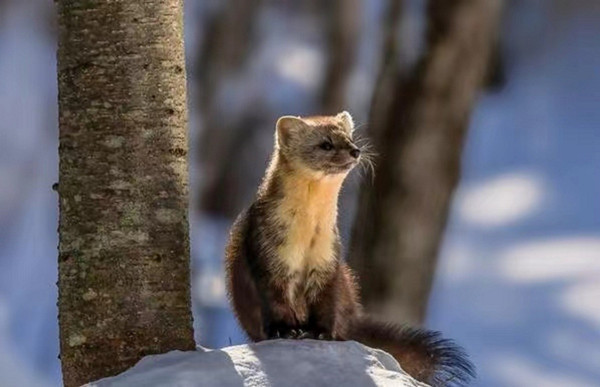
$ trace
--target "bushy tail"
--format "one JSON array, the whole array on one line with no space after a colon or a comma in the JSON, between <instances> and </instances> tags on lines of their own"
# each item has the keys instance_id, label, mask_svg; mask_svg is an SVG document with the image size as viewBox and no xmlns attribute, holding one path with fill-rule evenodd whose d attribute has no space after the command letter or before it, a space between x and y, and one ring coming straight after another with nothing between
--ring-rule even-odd
<instances>
[{"instance_id":1,"label":"bushy tail","mask_svg":"<svg viewBox=\"0 0 600 387\"><path fill-rule=\"evenodd\" d=\"M451 340L442 338L439 332L408 327L402 327L392 324L377 322L365 317L357 319L352 325L349 334L349 339L357 341L371 347L382 349L391 354L399 363L404 370L416 379L435 387L448 386L464 386L475 376L475 369L463 349Z\"/></svg>"}]
</instances>

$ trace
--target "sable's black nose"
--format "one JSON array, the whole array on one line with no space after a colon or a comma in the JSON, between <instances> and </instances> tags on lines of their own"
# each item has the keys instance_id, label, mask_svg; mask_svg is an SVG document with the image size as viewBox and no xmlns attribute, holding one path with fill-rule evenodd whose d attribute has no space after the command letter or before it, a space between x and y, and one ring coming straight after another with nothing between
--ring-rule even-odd
<instances>
[{"instance_id":1,"label":"sable's black nose","mask_svg":"<svg viewBox=\"0 0 600 387\"><path fill-rule=\"evenodd\" d=\"M356 148L350 150L350 155L354 158L358 158L360 155L360 149Z\"/></svg>"}]
</instances>

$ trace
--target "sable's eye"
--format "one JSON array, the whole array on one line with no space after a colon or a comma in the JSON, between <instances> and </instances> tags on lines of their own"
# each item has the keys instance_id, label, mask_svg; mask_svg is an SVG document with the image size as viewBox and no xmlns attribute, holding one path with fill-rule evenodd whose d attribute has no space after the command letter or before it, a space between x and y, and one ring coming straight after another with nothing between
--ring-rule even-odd
<instances>
[{"instance_id":1,"label":"sable's eye","mask_svg":"<svg viewBox=\"0 0 600 387\"><path fill-rule=\"evenodd\" d=\"M332 143L328 141L324 141L318 146L322 149L326 151L329 151L333 149L333 145Z\"/></svg>"}]
</instances>

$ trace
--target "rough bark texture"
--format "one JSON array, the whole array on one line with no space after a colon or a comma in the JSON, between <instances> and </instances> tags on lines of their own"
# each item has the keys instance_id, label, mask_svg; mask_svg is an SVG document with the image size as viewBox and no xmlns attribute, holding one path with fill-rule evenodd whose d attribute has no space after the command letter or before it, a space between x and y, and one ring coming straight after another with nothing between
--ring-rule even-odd
<instances>
[{"instance_id":1,"label":"rough bark texture","mask_svg":"<svg viewBox=\"0 0 600 387\"><path fill-rule=\"evenodd\" d=\"M361 1L355 0L334 0L325 2L328 12L328 18L325 22L328 34L328 62L323 85L321 98L322 110L319 114L337 114L344 108L347 86L355 60L360 20Z\"/></svg>"},{"instance_id":2,"label":"rough bark texture","mask_svg":"<svg viewBox=\"0 0 600 387\"><path fill-rule=\"evenodd\" d=\"M62 370L65 386L78 386L85 382L118 373L130 367L145 355L165 352L173 349L194 350L189 285L189 263L186 87L185 80L181 0L116 0L109 2L63 1L57 2L59 31L58 64L59 97L60 157L59 188L60 202L59 249L59 315Z\"/></svg>"},{"instance_id":3,"label":"rough bark texture","mask_svg":"<svg viewBox=\"0 0 600 387\"><path fill-rule=\"evenodd\" d=\"M500 10L500 0L459 0L453 1L431 0L427 9L428 25L425 54L407 81L397 77L390 107L384 117L385 122L381 131L374 133L373 143L379 155L377 172L373 186L365 186L361 193L350 251L349 260L360 276L364 303L369 312L387 320L419 323L423 321L435 269L437 252L446 220L452 193L459 179L461 151L470 113L486 72L491 44L496 33Z\"/></svg>"}]
</instances>

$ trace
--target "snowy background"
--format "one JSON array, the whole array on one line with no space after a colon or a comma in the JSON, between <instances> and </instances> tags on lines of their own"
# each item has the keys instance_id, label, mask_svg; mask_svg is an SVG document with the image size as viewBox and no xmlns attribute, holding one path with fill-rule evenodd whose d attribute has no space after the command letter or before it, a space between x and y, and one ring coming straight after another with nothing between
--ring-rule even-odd
<instances>
[{"instance_id":1,"label":"snowy background","mask_svg":"<svg viewBox=\"0 0 600 387\"><path fill-rule=\"evenodd\" d=\"M478 386L600 386L600 2L593 0L512 0L503 24L502 45L506 69L506 83L500 91L483 96L473 117L463 161L463 177L454 201L429 310L428 326L439 329L463 344L479 368ZM57 181L57 134L55 44L51 0L0 0L0 386L60 386L56 297L57 195L50 187ZM322 48L313 37L305 40L286 29L288 14L278 14L275 8L263 14L260 31L265 36L253 57L253 72L245 78L255 80L245 88L258 91L290 113L310 108L309 96L322 65ZM195 308L198 340L214 348L244 341L225 304L220 261L229 220L209 218L196 213L192 218ZM360 59L350 86L349 109L364 117L376 68L373 41L379 32L377 22L383 1L365 1ZM205 2L186 2L186 44L188 58L194 58ZM191 110L191 137L196 139L200 130L198 113ZM195 106L194 78L190 75L190 106ZM196 193L201 177L193 166L192 184ZM419 28L418 18L406 28Z\"/></svg>"}]
</instances>

